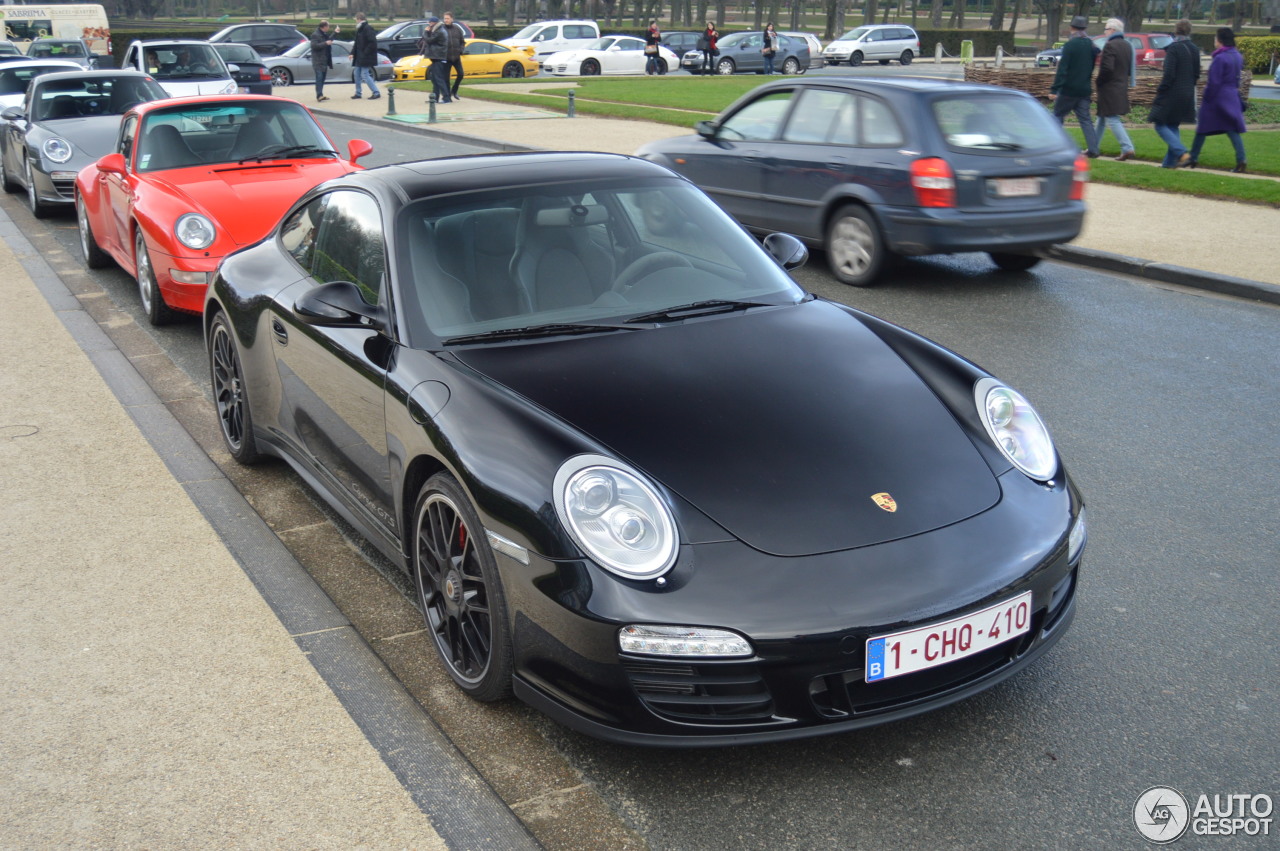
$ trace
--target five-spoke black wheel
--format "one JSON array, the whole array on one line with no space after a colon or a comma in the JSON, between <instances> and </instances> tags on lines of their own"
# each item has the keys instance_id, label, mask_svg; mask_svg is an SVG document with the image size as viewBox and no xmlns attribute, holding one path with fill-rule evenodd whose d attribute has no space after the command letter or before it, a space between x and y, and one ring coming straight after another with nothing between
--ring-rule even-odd
<instances>
[{"instance_id":1,"label":"five-spoke black wheel","mask_svg":"<svg viewBox=\"0 0 1280 851\"><path fill-rule=\"evenodd\" d=\"M512 680L512 657L504 599L495 561L484 530L461 487L448 474L440 473L427 480L416 503L412 550L414 576L426 625L449 674L462 689L478 700L493 701L510 695Z\"/></svg>"}]
</instances>

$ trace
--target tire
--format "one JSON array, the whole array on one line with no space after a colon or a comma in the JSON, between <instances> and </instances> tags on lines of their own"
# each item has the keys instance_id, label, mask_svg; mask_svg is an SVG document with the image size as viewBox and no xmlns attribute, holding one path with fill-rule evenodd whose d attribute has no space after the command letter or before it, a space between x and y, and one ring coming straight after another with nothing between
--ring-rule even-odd
<instances>
[{"instance_id":1,"label":"tire","mask_svg":"<svg viewBox=\"0 0 1280 851\"><path fill-rule=\"evenodd\" d=\"M663 58L659 57L657 61L657 75L666 75L669 69L666 60Z\"/></svg>"},{"instance_id":2,"label":"tire","mask_svg":"<svg viewBox=\"0 0 1280 851\"><path fill-rule=\"evenodd\" d=\"M798 59L794 57L789 57L782 63L782 73L785 75L796 75L800 73L800 65Z\"/></svg>"},{"instance_id":3,"label":"tire","mask_svg":"<svg viewBox=\"0 0 1280 851\"><path fill-rule=\"evenodd\" d=\"M490 702L510 696L512 685L512 652L505 602L496 563L478 517L460 486L448 473L438 473L425 483L415 503L411 552L411 567L426 627L447 672L462 690L479 701Z\"/></svg>"},{"instance_id":4,"label":"tire","mask_svg":"<svg viewBox=\"0 0 1280 851\"><path fill-rule=\"evenodd\" d=\"M865 287L873 284L885 261L886 251L881 233L874 217L867 208L857 205L848 205L839 209L828 225L826 244L828 263L832 274L844 284L857 287Z\"/></svg>"},{"instance_id":5,"label":"tire","mask_svg":"<svg viewBox=\"0 0 1280 851\"><path fill-rule=\"evenodd\" d=\"M915 57L910 50L905 50L900 57L900 64L904 66L910 65Z\"/></svg>"},{"instance_id":6,"label":"tire","mask_svg":"<svg viewBox=\"0 0 1280 851\"><path fill-rule=\"evenodd\" d=\"M87 267L91 269L98 269L105 268L111 264L112 260L98 245L88 218L88 214L81 197L77 193L75 205L81 251Z\"/></svg>"},{"instance_id":7,"label":"tire","mask_svg":"<svg viewBox=\"0 0 1280 851\"><path fill-rule=\"evenodd\" d=\"M1026 272L1038 264L1041 258L1036 255L999 252L989 252L990 259L1002 270L1009 272Z\"/></svg>"},{"instance_id":8,"label":"tire","mask_svg":"<svg viewBox=\"0 0 1280 851\"><path fill-rule=\"evenodd\" d=\"M288 69L283 67L278 67L270 69L273 87L280 87L292 85L294 80L292 72Z\"/></svg>"},{"instance_id":9,"label":"tire","mask_svg":"<svg viewBox=\"0 0 1280 851\"><path fill-rule=\"evenodd\" d=\"M176 314L164 301L154 274L143 234L139 227L135 236L135 276L143 309L151 325L160 326L168 324L174 321Z\"/></svg>"},{"instance_id":10,"label":"tire","mask_svg":"<svg viewBox=\"0 0 1280 851\"><path fill-rule=\"evenodd\" d=\"M47 218L53 214L54 208L40 199L34 178L34 174L29 159L25 164L26 192L28 206L35 218L40 219Z\"/></svg>"},{"instance_id":11,"label":"tire","mask_svg":"<svg viewBox=\"0 0 1280 851\"><path fill-rule=\"evenodd\" d=\"M849 65L855 67L860 66L864 60L863 54L859 51L855 51L850 56L849 60Z\"/></svg>"},{"instance_id":12,"label":"tire","mask_svg":"<svg viewBox=\"0 0 1280 851\"><path fill-rule=\"evenodd\" d=\"M715 66L715 72L719 75L731 75L735 73L736 69L734 61L729 58L723 58L718 60Z\"/></svg>"},{"instance_id":13,"label":"tire","mask_svg":"<svg viewBox=\"0 0 1280 851\"><path fill-rule=\"evenodd\" d=\"M502 77L507 78L523 78L525 74L523 66L517 62L508 62L503 68L502 73Z\"/></svg>"},{"instance_id":14,"label":"tire","mask_svg":"<svg viewBox=\"0 0 1280 851\"><path fill-rule=\"evenodd\" d=\"M253 433L253 420L248 397L246 393L240 356L230 324L225 314L220 311L213 316L208 335L208 351L211 383L220 432L225 446L233 458L241 465L253 465L261 458Z\"/></svg>"},{"instance_id":15,"label":"tire","mask_svg":"<svg viewBox=\"0 0 1280 851\"><path fill-rule=\"evenodd\" d=\"M6 193L16 193L21 187L12 177L8 169L5 164L5 158L0 151L0 183Z\"/></svg>"},{"instance_id":16,"label":"tire","mask_svg":"<svg viewBox=\"0 0 1280 851\"><path fill-rule=\"evenodd\" d=\"M593 59L588 59L583 62L580 71L580 76L595 76L600 75L601 69L599 63Z\"/></svg>"}]
</instances>

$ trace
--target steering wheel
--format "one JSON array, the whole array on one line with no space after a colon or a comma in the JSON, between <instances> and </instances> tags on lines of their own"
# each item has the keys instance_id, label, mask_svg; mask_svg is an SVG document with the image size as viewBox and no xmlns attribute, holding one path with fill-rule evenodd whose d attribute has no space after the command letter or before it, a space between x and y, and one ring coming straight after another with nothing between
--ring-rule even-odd
<instances>
[{"instance_id":1,"label":"steering wheel","mask_svg":"<svg viewBox=\"0 0 1280 851\"><path fill-rule=\"evenodd\" d=\"M643 255L627 266L616 278L612 290L617 293L623 293L632 287L637 282L663 269L670 268L692 268L692 263L682 256L672 252L657 252Z\"/></svg>"}]
</instances>

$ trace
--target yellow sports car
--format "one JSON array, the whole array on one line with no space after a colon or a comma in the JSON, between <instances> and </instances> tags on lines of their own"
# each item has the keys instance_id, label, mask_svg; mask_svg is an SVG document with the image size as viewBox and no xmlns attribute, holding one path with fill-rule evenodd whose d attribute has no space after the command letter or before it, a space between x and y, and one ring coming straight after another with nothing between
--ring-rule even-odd
<instances>
[{"instance_id":1,"label":"yellow sports car","mask_svg":"<svg viewBox=\"0 0 1280 851\"><path fill-rule=\"evenodd\" d=\"M536 75L539 70L539 63L533 56L534 46L514 48L485 39L467 39L462 61L465 77L502 77L517 78ZM427 70L431 62L421 55L411 55L400 58L394 65L392 77L394 81L426 79Z\"/></svg>"}]
</instances>

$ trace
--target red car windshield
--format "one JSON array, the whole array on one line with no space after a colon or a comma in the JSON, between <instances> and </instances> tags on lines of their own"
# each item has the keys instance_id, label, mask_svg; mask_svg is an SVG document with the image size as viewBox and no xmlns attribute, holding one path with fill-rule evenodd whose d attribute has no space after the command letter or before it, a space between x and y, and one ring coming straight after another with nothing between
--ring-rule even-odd
<instances>
[{"instance_id":1,"label":"red car windshield","mask_svg":"<svg viewBox=\"0 0 1280 851\"><path fill-rule=\"evenodd\" d=\"M147 113L139 139L136 168L141 172L252 160L289 159L304 157L337 157L338 153L307 111L298 104L289 102L256 102L177 105Z\"/></svg>"}]
</instances>

